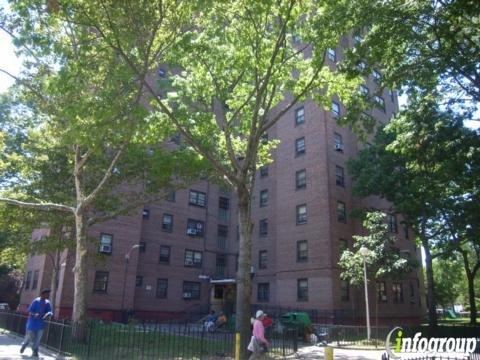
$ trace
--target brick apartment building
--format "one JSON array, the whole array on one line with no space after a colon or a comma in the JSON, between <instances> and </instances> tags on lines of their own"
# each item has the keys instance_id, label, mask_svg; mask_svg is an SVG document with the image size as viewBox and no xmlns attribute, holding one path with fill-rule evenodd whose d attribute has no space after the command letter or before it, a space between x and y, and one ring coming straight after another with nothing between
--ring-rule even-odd
<instances>
[{"instance_id":1,"label":"brick apartment building","mask_svg":"<svg viewBox=\"0 0 480 360\"><path fill-rule=\"evenodd\" d=\"M358 208L388 209L391 205L378 198L358 199L351 195L352 184L346 170L346 161L357 153L363 146L349 129L337 125L334 119L345 111L340 102L333 100L331 109L323 109L308 101L291 110L269 131L268 138L282 141L273 154L274 162L258 171L252 211L254 222L252 272L253 282L252 303L268 309L276 306L286 308L315 309L327 315L325 321L363 321L365 310L363 287L351 287L339 277L338 260L343 249L352 246L352 235L364 233L360 221L350 216L350 210ZM189 313L206 313L210 307L230 313L234 310L236 261L238 252L236 202L232 193L204 180L188 189L178 191L167 201L146 207L133 216L124 216L93 227L88 234L92 240L92 252L100 254L92 259L88 277L90 293L88 307L90 314L108 319L118 319L122 309L134 309L136 317L147 318L179 317ZM422 276L420 268L401 281L377 283L379 291L374 294L374 285L370 286L371 314L378 308L379 323L418 322L424 313ZM24 309L43 287L50 285L52 263L47 255L38 255L29 258L20 309ZM68 250L61 254L61 266L56 304L57 316L66 317L70 315L73 302L73 275L74 255ZM377 95L380 72L374 70L360 90L371 95L379 107L370 113L379 121L386 122L398 109L396 93L386 90ZM413 243L413 234L402 225L401 216L388 215L390 229L398 238L397 246L419 260L421 251ZM326 62L333 68L341 55L340 49L351 45L356 37L343 39L339 47L327 51ZM34 239L43 235L46 230L38 230L33 235ZM345 317L337 314L353 315Z\"/></svg>"}]
</instances>

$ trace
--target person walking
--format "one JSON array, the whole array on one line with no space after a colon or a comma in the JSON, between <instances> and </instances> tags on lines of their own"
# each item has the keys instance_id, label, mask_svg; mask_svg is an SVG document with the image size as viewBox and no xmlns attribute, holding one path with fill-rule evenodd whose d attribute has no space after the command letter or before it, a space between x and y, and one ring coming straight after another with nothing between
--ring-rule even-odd
<instances>
[{"instance_id":1,"label":"person walking","mask_svg":"<svg viewBox=\"0 0 480 360\"><path fill-rule=\"evenodd\" d=\"M262 321L267 316L262 310L258 310L256 313L255 319L253 323L253 330L252 337L247 349L252 352L251 356L250 356L249 360L261 359L264 355L270 345L265 336L265 329Z\"/></svg>"},{"instance_id":2,"label":"person walking","mask_svg":"<svg viewBox=\"0 0 480 360\"><path fill-rule=\"evenodd\" d=\"M45 325L45 319L53 315L53 312L48 298L50 294L50 289L42 289L40 296L33 300L28 310L29 314L28 320L26 326L26 336L21 346L20 353L23 353L29 343L31 343L32 353L32 357L38 357L38 349Z\"/></svg>"}]
</instances>

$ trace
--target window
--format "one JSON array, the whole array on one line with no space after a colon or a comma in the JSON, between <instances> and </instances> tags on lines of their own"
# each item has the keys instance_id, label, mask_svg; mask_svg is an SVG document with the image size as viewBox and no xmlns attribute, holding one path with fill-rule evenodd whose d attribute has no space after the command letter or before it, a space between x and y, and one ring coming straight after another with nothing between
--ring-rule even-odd
<instances>
[{"instance_id":1,"label":"window","mask_svg":"<svg viewBox=\"0 0 480 360\"><path fill-rule=\"evenodd\" d=\"M338 118L340 115L340 105L337 103L333 101L331 105L331 112L332 118Z\"/></svg>"},{"instance_id":2,"label":"window","mask_svg":"<svg viewBox=\"0 0 480 360\"><path fill-rule=\"evenodd\" d=\"M350 297L349 296L349 282L346 280L341 280L340 287L340 291L341 301L349 301Z\"/></svg>"},{"instance_id":3,"label":"window","mask_svg":"<svg viewBox=\"0 0 480 360\"><path fill-rule=\"evenodd\" d=\"M184 265L188 267L194 267L201 268L202 264L202 252L198 251L190 250L185 250L185 252Z\"/></svg>"},{"instance_id":4,"label":"window","mask_svg":"<svg viewBox=\"0 0 480 360\"><path fill-rule=\"evenodd\" d=\"M404 233L405 239L409 239L409 234L408 225L404 222L402 222L402 225Z\"/></svg>"},{"instance_id":5,"label":"window","mask_svg":"<svg viewBox=\"0 0 480 360\"><path fill-rule=\"evenodd\" d=\"M29 289L31 284L32 275L32 271L28 271L27 274L25 284L25 290Z\"/></svg>"},{"instance_id":6,"label":"window","mask_svg":"<svg viewBox=\"0 0 480 360\"><path fill-rule=\"evenodd\" d=\"M206 193L198 191L192 190L190 190L189 195L189 204L192 205L196 206L205 207L206 205Z\"/></svg>"},{"instance_id":7,"label":"window","mask_svg":"<svg viewBox=\"0 0 480 360\"><path fill-rule=\"evenodd\" d=\"M295 125L299 125L304 123L305 121L305 113L304 108L303 106L295 110Z\"/></svg>"},{"instance_id":8,"label":"window","mask_svg":"<svg viewBox=\"0 0 480 360\"><path fill-rule=\"evenodd\" d=\"M297 34L293 34L292 36L292 40L294 44L296 44L300 43L301 39L299 35Z\"/></svg>"},{"instance_id":9,"label":"window","mask_svg":"<svg viewBox=\"0 0 480 360\"><path fill-rule=\"evenodd\" d=\"M183 299L200 299L200 283L198 282L184 281L183 284Z\"/></svg>"},{"instance_id":10,"label":"window","mask_svg":"<svg viewBox=\"0 0 480 360\"><path fill-rule=\"evenodd\" d=\"M397 233L398 232L396 216L395 214L387 214L387 218L388 230L393 233Z\"/></svg>"},{"instance_id":11,"label":"window","mask_svg":"<svg viewBox=\"0 0 480 360\"><path fill-rule=\"evenodd\" d=\"M167 298L168 288L168 279L157 279L156 298Z\"/></svg>"},{"instance_id":12,"label":"window","mask_svg":"<svg viewBox=\"0 0 480 360\"><path fill-rule=\"evenodd\" d=\"M348 240L346 239L339 239L339 252L340 258L344 251L348 249Z\"/></svg>"},{"instance_id":13,"label":"window","mask_svg":"<svg viewBox=\"0 0 480 360\"><path fill-rule=\"evenodd\" d=\"M328 48L327 51L327 56L330 61L335 62L336 62L336 53L335 49L331 48Z\"/></svg>"},{"instance_id":14,"label":"window","mask_svg":"<svg viewBox=\"0 0 480 360\"><path fill-rule=\"evenodd\" d=\"M259 251L259 269L266 269L267 267L267 251L265 250L261 250L263 251Z\"/></svg>"},{"instance_id":15,"label":"window","mask_svg":"<svg viewBox=\"0 0 480 360\"><path fill-rule=\"evenodd\" d=\"M268 177L269 171L268 166L263 166L261 167L260 168L260 176L261 178Z\"/></svg>"},{"instance_id":16,"label":"window","mask_svg":"<svg viewBox=\"0 0 480 360\"><path fill-rule=\"evenodd\" d=\"M339 166L336 166L336 171L335 169L336 177L336 184L343 187L345 186L344 172L344 168Z\"/></svg>"},{"instance_id":17,"label":"window","mask_svg":"<svg viewBox=\"0 0 480 360\"><path fill-rule=\"evenodd\" d=\"M269 302L269 283L258 283L257 292L257 301L260 302Z\"/></svg>"},{"instance_id":18,"label":"window","mask_svg":"<svg viewBox=\"0 0 480 360\"><path fill-rule=\"evenodd\" d=\"M344 202L338 201L337 202L337 220L340 222L344 222L345 224L347 220L346 211L346 206Z\"/></svg>"},{"instance_id":19,"label":"window","mask_svg":"<svg viewBox=\"0 0 480 360\"><path fill-rule=\"evenodd\" d=\"M302 240L297 242L297 262L306 262L308 259L308 244L307 240Z\"/></svg>"},{"instance_id":20,"label":"window","mask_svg":"<svg viewBox=\"0 0 480 360\"><path fill-rule=\"evenodd\" d=\"M160 246L159 261L159 263L169 264L170 258L171 249L170 246Z\"/></svg>"},{"instance_id":21,"label":"window","mask_svg":"<svg viewBox=\"0 0 480 360\"><path fill-rule=\"evenodd\" d=\"M139 242L139 252L141 253L145 253L146 249L146 243L142 241L143 242Z\"/></svg>"},{"instance_id":22,"label":"window","mask_svg":"<svg viewBox=\"0 0 480 360\"><path fill-rule=\"evenodd\" d=\"M308 301L308 279L298 279L297 282L297 301Z\"/></svg>"},{"instance_id":23,"label":"window","mask_svg":"<svg viewBox=\"0 0 480 360\"><path fill-rule=\"evenodd\" d=\"M307 208L305 204L301 205L298 205L296 208L296 223L297 225L302 224L306 224L307 222Z\"/></svg>"},{"instance_id":24,"label":"window","mask_svg":"<svg viewBox=\"0 0 480 360\"><path fill-rule=\"evenodd\" d=\"M148 220L150 215L150 210L148 209L143 209L143 212L142 213L143 219Z\"/></svg>"},{"instance_id":25,"label":"window","mask_svg":"<svg viewBox=\"0 0 480 360\"><path fill-rule=\"evenodd\" d=\"M296 189L301 189L306 188L306 170L304 169L297 171L295 177L296 185Z\"/></svg>"},{"instance_id":26,"label":"window","mask_svg":"<svg viewBox=\"0 0 480 360\"><path fill-rule=\"evenodd\" d=\"M363 40L363 38L359 33L355 33L353 37L354 45L359 45Z\"/></svg>"},{"instance_id":27,"label":"window","mask_svg":"<svg viewBox=\"0 0 480 360\"><path fill-rule=\"evenodd\" d=\"M226 225L218 225L217 228L217 236L220 237L228 237L228 226Z\"/></svg>"},{"instance_id":28,"label":"window","mask_svg":"<svg viewBox=\"0 0 480 360\"><path fill-rule=\"evenodd\" d=\"M159 68L158 71L158 76L161 78L166 78L167 74L166 70L162 68Z\"/></svg>"},{"instance_id":29,"label":"window","mask_svg":"<svg viewBox=\"0 0 480 360\"><path fill-rule=\"evenodd\" d=\"M268 190L266 189L261 191L260 192L260 201L259 206L262 207L266 207L268 204Z\"/></svg>"},{"instance_id":30,"label":"window","mask_svg":"<svg viewBox=\"0 0 480 360\"><path fill-rule=\"evenodd\" d=\"M259 221L259 236L262 237L266 237L268 234L268 219L263 219Z\"/></svg>"},{"instance_id":31,"label":"window","mask_svg":"<svg viewBox=\"0 0 480 360\"><path fill-rule=\"evenodd\" d=\"M387 302L387 292L386 285L385 281L381 281L377 282L377 298L379 302Z\"/></svg>"},{"instance_id":32,"label":"window","mask_svg":"<svg viewBox=\"0 0 480 360\"><path fill-rule=\"evenodd\" d=\"M141 287L143 283L143 277L141 276L136 276L136 280L135 285L137 287Z\"/></svg>"},{"instance_id":33,"label":"window","mask_svg":"<svg viewBox=\"0 0 480 360\"><path fill-rule=\"evenodd\" d=\"M334 149L338 152L343 152L343 140L342 135L338 134L339 133L334 133Z\"/></svg>"},{"instance_id":34,"label":"window","mask_svg":"<svg viewBox=\"0 0 480 360\"><path fill-rule=\"evenodd\" d=\"M385 102L383 98L377 95L374 96L374 101L377 106L384 111L385 111Z\"/></svg>"},{"instance_id":35,"label":"window","mask_svg":"<svg viewBox=\"0 0 480 360\"><path fill-rule=\"evenodd\" d=\"M219 197L219 219L223 221L228 221L229 215L229 198L223 197Z\"/></svg>"},{"instance_id":36,"label":"window","mask_svg":"<svg viewBox=\"0 0 480 360\"><path fill-rule=\"evenodd\" d=\"M404 302L403 293L403 287L401 283L393 283L392 287L393 293L393 299L394 303L402 303Z\"/></svg>"},{"instance_id":37,"label":"window","mask_svg":"<svg viewBox=\"0 0 480 360\"><path fill-rule=\"evenodd\" d=\"M303 137L295 140L295 155L298 156L305 154L305 138Z\"/></svg>"},{"instance_id":38,"label":"window","mask_svg":"<svg viewBox=\"0 0 480 360\"><path fill-rule=\"evenodd\" d=\"M113 235L109 234L105 234L103 232L100 236L100 246L99 251L100 253L111 254L112 252L112 245Z\"/></svg>"},{"instance_id":39,"label":"window","mask_svg":"<svg viewBox=\"0 0 480 360\"><path fill-rule=\"evenodd\" d=\"M39 277L39 270L35 270L33 276L33 280L31 289L33 290L37 288Z\"/></svg>"},{"instance_id":40,"label":"window","mask_svg":"<svg viewBox=\"0 0 480 360\"><path fill-rule=\"evenodd\" d=\"M413 304L415 303L415 295L414 286L412 282L409 282L410 294L410 303Z\"/></svg>"},{"instance_id":41,"label":"window","mask_svg":"<svg viewBox=\"0 0 480 360\"><path fill-rule=\"evenodd\" d=\"M368 96L369 94L369 88L365 85L361 84L359 89L360 93L364 96Z\"/></svg>"},{"instance_id":42,"label":"window","mask_svg":"<svg viewBox=\"0 0 480 360\"><path fill-rule=\"evenodd\" d=\"M215 274L217 277L224 278L225 276L227 265L227 259L225 255L223 254L216 254L216 263Z\"/></svg>"},{"instance_id":43,"label":"window","mask_svg":"<svg viewBox=\"0 0 480 360\"><path fill-rule=\"evenodd\" d=\"M164 231L171 232L173 228L173 215L164 213L166 214L163 214L162 223L162 230Z\"/></svg>"},{"instance_id":44,"label":"window","mask_svg":"<svg viewBox=\"0 0 480 360\"><path fill-rule=\"evenodd\" d=\"M262 134L260 138L260 143L263 144L267 144L268 142L268 138L269 140L268 132L267 134L266 132Z\"/></svg>"},{"instance_id":45,"label":"window","mask_svg":"<svg viewBox=\"0 0 480 360\"><path fill-rule=\"evenodd\" d=\"M187 226L187 235L192 236L202 237L204 234L204 223L205 222L191 219L188 219Z\"/></svg>"},{"instance_id":46,"label":"window","mask_svg":"<svg viewBox=\"0 0 480 360\"><path fill-rule=\"evenodd\" d=\"M382 76L380 72L374 69L372 72L373 80L378 83L381 82Z\"/></svg>"},{"instance_id":47,"label":"window","mask_svg":"<svg viewBox=\"0 0 480 360\"><path fill-rule=\"evenodd\" d=\"M95 275L93 291L99 293L106 293L107 291L109 272L103 271L96 271Z\"/></svg>"},{"instance_id":48,"label":"window","mask_svg":"<svg viewBox=\"0 0 480 360\"><path fill-rule=\"evenodd\" d=\"M166 200L170 202L175 202L175 198L176 194L175 191L172 191L167 195Z\"/></svg>"},{"instance_id":49,"label":"window","mask_svg":"<svg viewBox=\"0 0 480 360\"><path fill-rule=\"evenodd\" d=\"M364 61L361 61L357 62L356 68L359 72L363 72L366 68L366 63Z\"/></svg>"}]
</instances>

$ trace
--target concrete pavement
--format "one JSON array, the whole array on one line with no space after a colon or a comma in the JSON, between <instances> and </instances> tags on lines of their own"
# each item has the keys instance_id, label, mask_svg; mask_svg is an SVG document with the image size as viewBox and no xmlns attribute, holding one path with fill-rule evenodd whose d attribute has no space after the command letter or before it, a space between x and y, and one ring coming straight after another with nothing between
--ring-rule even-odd
<instances>
[{"instance_id":1,"label":"concrete pavement","mask_svg":"<svg viewBox=\"0 0 480 360\"><path fill-rule=\"evenodd\" d=\"M337 360L380 360L385 350L368 350L346 349L342 349L334 348L334 359ZM300 348L298 352L294 358L298 359L309 360L324 359L324 347L314 346L309 346L307 347Z\"/></svg>"},{"instance_id":2,"label":"concrete pavement","mask_svg":"<svg viewBox=\"0 0 480 360\"><path fill-rule=\"evenodd\" d=\"M0 332L0 360L8 360L31 359L53 360L56 359L65 359L64 357L58 356L52 352L48 350L43 347L40 348L39 354L39 358L34 358L30 356L32 352L30 347L26 348L23 354L19 352L22 340L20 337L12 335L7 332Z\"/></svg>"}]
</instances>

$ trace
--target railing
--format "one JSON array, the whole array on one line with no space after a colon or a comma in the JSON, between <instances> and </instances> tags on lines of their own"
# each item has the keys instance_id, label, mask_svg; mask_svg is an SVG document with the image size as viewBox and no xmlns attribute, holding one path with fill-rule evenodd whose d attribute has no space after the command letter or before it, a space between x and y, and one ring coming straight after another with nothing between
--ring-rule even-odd
<instances>
[{"instance_id":1,"label":"railing","mask_svg":"<svg viewBox=\"0 0 480 360\"><path fill-rule=\"evenodd\" d=\"M335 325L327 324L317 324L314 326L317 335L321 335L321 340L323 340L330 345L338 347L355 348L384 348L386 338L391 329L390 327L371 327L371 333L369 341L366 327L358 326Z\"/></svg>"},{"instance_id":2,"label":"railing","mask_svg":"<svg viewBox=\"0 0 480 360\"><path fill-rule=\"evenodd\" d=\"M318 324L342 324L354 322L356 318L356 314L353 310L339 309L305 309L294 307L289 307L273 306L266 304L260 304L251 304L252 312L254 314L256 310L261 309L270 316L274 318L278 318L282 315L288 312L305 312L309 315L311 322Z\"/></svg>"},{"instance_id":3,"label":"railing","mask_svg":"<svg viewBox=\"0 0 480 360\"><path fill-rule=\"evenodd\" d=\"M190 359L230 359L234 357L235 334L230 331L219 329L212 332L205 330L201 324L186 324L172 323L168 324L150 323L133 323L126 325L114 323L107 324L97 321L89 321L85 327L80 329L66 322L47 321L42 339L43 345L57 352L72 356L79 360L123 358L134 359L173 359L177 358ZM298 348L298 331L285 329L280 332L268 329L267 336L272 346L269 350L275 357L284 357L294 354ZM21 335L25 334L26 316L10 312L0 312L0 327Z\"/></svg>"}]
</instances>

